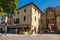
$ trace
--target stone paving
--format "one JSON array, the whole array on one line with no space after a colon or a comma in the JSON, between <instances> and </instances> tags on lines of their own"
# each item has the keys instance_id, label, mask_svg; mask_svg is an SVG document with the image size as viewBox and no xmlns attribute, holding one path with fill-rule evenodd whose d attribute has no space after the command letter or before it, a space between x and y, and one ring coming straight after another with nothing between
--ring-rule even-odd
<instances>
[{"instance_id":1,"label":"stone paving","mask_svg":"<svg viewBox=\"0 0 60 40\"><path fill-rule=\"evenodd\" d=\"M40 34L28 35L30 36L26 35L28 36L24 35L14 34L7 34L6 36L4 35L0 35L0 40L60 40L60 34Z\"/></svg>"}]
</instances>

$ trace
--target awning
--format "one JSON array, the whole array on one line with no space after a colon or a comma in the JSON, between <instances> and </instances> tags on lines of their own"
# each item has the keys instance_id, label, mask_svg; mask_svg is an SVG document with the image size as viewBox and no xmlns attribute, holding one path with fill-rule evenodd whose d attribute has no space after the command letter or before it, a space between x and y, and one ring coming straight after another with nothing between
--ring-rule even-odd
<instances>
[{"instance_id":1,"label":"awning","mask_svg":"<svg viewBox=\"0 0 60 40\"><path fill-rule=\"evenodd\" d=\"M7 25L8 28L23 28L27 27L27 24L23 24L25 25ZM3 28L4 26L4 24L2 24L1 23L0 28Z\"/></svg>"},{"instance_id":2,"label":"awning","mask_svg":"<svg viewBox=\"0 0 60 40\"><path fill-rule=\"evenodd\" d=\"M24 28L28 26L26 25L9 25L6 27L11 28L23 28L24 26Z\"/></svg>"}]
</instances>

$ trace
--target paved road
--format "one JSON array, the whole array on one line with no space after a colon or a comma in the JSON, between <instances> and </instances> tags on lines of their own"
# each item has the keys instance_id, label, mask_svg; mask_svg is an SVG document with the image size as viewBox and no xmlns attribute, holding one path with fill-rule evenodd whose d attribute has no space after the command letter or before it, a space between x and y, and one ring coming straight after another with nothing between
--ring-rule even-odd
<instances>
[{"instance_id":1,"label":"paved road","mask_svg":"<svg viewBox=\"0 0 60 40\"><path fill-rule=\"evenodd\" d=\"M6 36L2 35L0 35L0 40L60 40L60 35L58 34L40 34L42 35L39 34L26 36L20 35L13 35L7 34Z\"/></svg>"}]
</instances>

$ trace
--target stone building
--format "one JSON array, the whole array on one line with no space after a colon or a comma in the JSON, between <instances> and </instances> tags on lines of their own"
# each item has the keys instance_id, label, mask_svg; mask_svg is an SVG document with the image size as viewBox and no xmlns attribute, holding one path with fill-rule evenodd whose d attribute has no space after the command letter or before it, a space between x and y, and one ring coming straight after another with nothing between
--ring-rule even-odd
<instances>
[{"instance_id":1,"label":"stone building","mask_svg":"<svg viewBox=\"0 0 60 40\"><path fill-rule=\"evenodd\" d=\"M55 7L56 19L56 24L57 28L56 26L58 32L60 33L60 6L56 6L58 7Z\"/></svg>"},{"instance_id":2,"label":"stone building","mask_svg":"<svg viewBox=\"0 0 60 40\"><path fill-rule=\"evenodd\" d=\"M58 29L60 32L60 27L59 29L60 25L59 27L60 20L59 22L60 18L60 14L59 9L60 11L60 6L56 6L58 7L49 7L45 9L44 14L42 14L42 27L46 30L44 31L49 31L47 30L51 31L58 32Z\"/></svg>"},{"instance_id":3,"label":"stone building","mask_svg":"<svg viewBox=\"0 0 60 40\"><path fill-rule=\"evenodd\" d=\"M35 4L31 2L31 3L28 4L18 9L17 10L17 11L13 16L12 18L9 18L8 23L11 23L8 25L13 24L7 28L9 28L9 30L13 30L13 29L17 32L15 33L21 32L21 29L25 31L28 31L30 29L35 33L38 33L39 31L40 24L38 23L42 23L39 21L41 20L41 16L42 12ZM15 26L14 27L14 25L15 25ZM29 26L29 27L28 28L28 26ZM32 30L32 29L33 29L34 30Z\"/></svg>"},{"instance_id":4,"label":"stone building","mask_svg":"<svg viewBox=\"0 0 60 40\"><path fill-rule=\"evenodd\" d=\"M31 3L28 4L18 9L17 9L16 13L11 15L12 14L7 15L8 17L8 23L7 21L8 25L7 24L8 28L8 32L13 33L20 33L23 32L21 33L27 32L31 32L32 31L34 33L39 33L41 28L42 29L45 31L52 32L60 32L60 6L53 7L49 7L44 10L44 13L42 13L42 12L35 4L31 2Z\"/></svg>"}]
</instances>

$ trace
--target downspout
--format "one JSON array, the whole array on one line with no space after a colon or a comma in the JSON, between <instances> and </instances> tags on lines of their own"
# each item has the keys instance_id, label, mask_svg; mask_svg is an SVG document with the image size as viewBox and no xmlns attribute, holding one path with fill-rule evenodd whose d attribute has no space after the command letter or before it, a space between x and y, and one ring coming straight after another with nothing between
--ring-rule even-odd
<instances>
[{"instance_id":1,"label":"downspout","mask_svg":"<svg viewBox=\"0 0 60 40\"><path fill-rule=\"evenodd\" d=\"M54 28L55 32L57 32L57 27L56 16L56 9L54 7L55 18L55 30Z\"/></svg>"},{"instance_id":2,"label":"downspout","mask_svg":"<svg viewBox=\"0 0 60 40\"><path fill-rule=\"evenodd\" d=\"M46 33L48 28L47 19L47 11L46 13Z\"/></svg>"}]
</instances>

